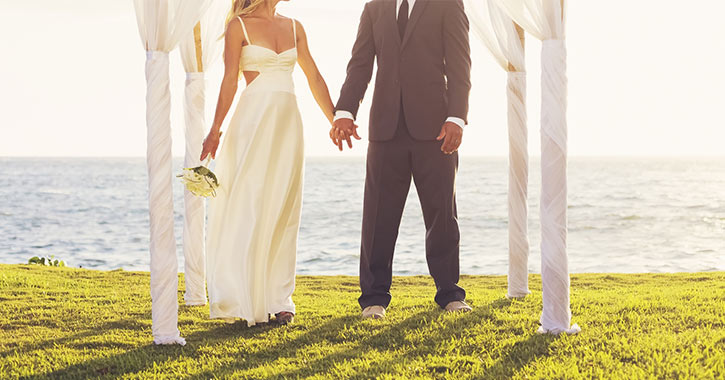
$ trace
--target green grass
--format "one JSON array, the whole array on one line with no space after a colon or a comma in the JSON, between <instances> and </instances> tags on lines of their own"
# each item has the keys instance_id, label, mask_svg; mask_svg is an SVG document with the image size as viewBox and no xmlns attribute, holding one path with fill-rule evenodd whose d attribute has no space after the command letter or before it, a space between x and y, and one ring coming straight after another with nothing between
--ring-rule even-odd
<instances>
[{"instance_id":1,"label":"green grass","mask_svg":"<svg viewBox=\"0 0 725 380\"><path fill-rule=\"evenodd\" d=\"M360 320L356 299L358 292L356 277L299 277L295 298L299 313L295 324L284 328L270 325L248 328L242 321L232 325L207 319L208 307L180 307L179 325L187 346L153 346L151 336L149 274L144 272L107 271L0 264L0 379L31 378L210 378L423 379L432 378L473 379L521 378L725 379L725 273L657 274L584 274L572 276L572 320L584 329L578 336L535 335L541 306L540 277L531 275L532 295L522 300L505 299L506 278L502 276L464 276L461 281L475 310L466 314L450 315L442 313L433 302L434 287L429 277L396 277L393 286L393 301L388 310L388 318L382 321ZM180 282L179 300L182 304L183 283Z\"/></svg>"}]
</instances>

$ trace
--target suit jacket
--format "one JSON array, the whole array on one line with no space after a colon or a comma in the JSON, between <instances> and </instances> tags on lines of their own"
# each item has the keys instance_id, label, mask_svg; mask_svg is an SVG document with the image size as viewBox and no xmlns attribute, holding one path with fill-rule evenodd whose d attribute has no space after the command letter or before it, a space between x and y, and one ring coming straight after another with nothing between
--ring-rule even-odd
<instances>
[{"instance_id":1,"label":"suit jacket","mask_svg":"<svg viewBox=\"0 0 725 380\"><path fill-rule=\"evenodd\" d=\"M358 33L347 69L347 76L335 109L350 111L356 118L359 107L372 76L373 62L377 58L377 73L370 118L369 137L371 141L385 141L393 138L399 119L402 100L407 126L412 137L419 140L435 140L447 117L458 117L467 122L471 62L469 36L469 23L461 0L417 0L409 19L404 36L400 38L396 15L396 0L372 0L365 5L361 18Z\"/></svg>"}]
</instances>

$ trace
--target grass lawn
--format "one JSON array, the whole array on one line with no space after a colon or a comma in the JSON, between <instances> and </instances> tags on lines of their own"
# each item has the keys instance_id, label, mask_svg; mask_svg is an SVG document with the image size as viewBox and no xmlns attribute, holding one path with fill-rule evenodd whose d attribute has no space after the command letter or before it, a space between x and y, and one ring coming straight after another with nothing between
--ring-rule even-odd
<instances>
[{"instance_id":1,"label":"grass lawn","mask_svg":"<svg viewBox=\"0 0 725 380\"><path fill-rule=\"evenodd\" d=\"M582 378L619 379L725 379L725 273L651 274L572 274L572 320L584 329L578 336L535 335L541 305L540 276L530 276L533 294L522 300L505 299L506 280L505 276L464 276L460 282L468 291L473 313L450 315L442 313L433 302L434 287L429 277L396 277L393 286L393 300L385 321L360 320L356 277L299 277L295 298L299 313L295 324L285 327L270 325L248 328L242 321L232 325L207 319L208 308L180 306L179 326L187 346L153 346L151 334L149 276L146 272L106 271L21 265L0 265L0 379L30 378L207 378L424 379L433 378L470 379L526 378L565 379ZM180 284L179 303L183 303L183 280Z\"/></svg>"}]
</instances>

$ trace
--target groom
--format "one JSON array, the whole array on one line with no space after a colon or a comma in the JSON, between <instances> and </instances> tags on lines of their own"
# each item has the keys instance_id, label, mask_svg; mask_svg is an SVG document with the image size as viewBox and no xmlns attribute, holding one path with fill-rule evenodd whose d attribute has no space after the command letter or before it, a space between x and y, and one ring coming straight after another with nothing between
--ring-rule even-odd
<instances>
[{"instance_id":1,"label":"groom","mask_svg":"<svg viewBox=\"0 0 725 380\"><path fill-rule=\"evenodd\" d=\"M360 271L360 283L362 294L359 298L364 318L382 318L391 299L392 261L401 218L412 178L419 195L426 228L426 260L437 289L435 302L447 311L471 311L465 301L466 292L459 285L459 233L455 196L455 180L458 164L458 149L467 117L470 86L470 66L469 25L461 0L372 0L365 5L341 94L337 104L332 138L342 149L342 140L352 147L351 137L359 139L354 120L372 75L373 63L377 59L378 68L370 118L363 216Z\"/></svg>"}]
</instances>

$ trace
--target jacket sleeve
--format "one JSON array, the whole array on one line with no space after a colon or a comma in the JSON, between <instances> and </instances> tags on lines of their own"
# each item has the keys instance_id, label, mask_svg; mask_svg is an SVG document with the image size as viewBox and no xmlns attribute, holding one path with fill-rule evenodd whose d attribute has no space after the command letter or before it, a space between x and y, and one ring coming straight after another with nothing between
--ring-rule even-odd
<instances>
[{"instance_id":1,"label":"jacket sleeve","mask_svg":"<svg viewBox=\"0 0 725 380\"><path fill-rule=\"evenodd\" d=\"M471 68L471 59L469 35L469 21L465 13L462 0L454 0L445 12L443 27L443 41L445 61L445 72L447 79L448 116L461 118L468 124L469 97L471 86L470 74Z\"/></svg>"},{"instance_id":2,"label":"jacket sleeve","mask_svg":"<svg viewBox=\"0 0 725 380\"><path fill-rule=\"evenodd\" d=\"M371 16L370 11L371 3L367 3L362 14L356 39L352 51L352 56L347 67L347 76L341 90L340 97L335 108L336 111L341 110L350 112L356 117L359 108L372 76L373 67L375 56L375 48Z\"/></svg>"}]
</instances>

